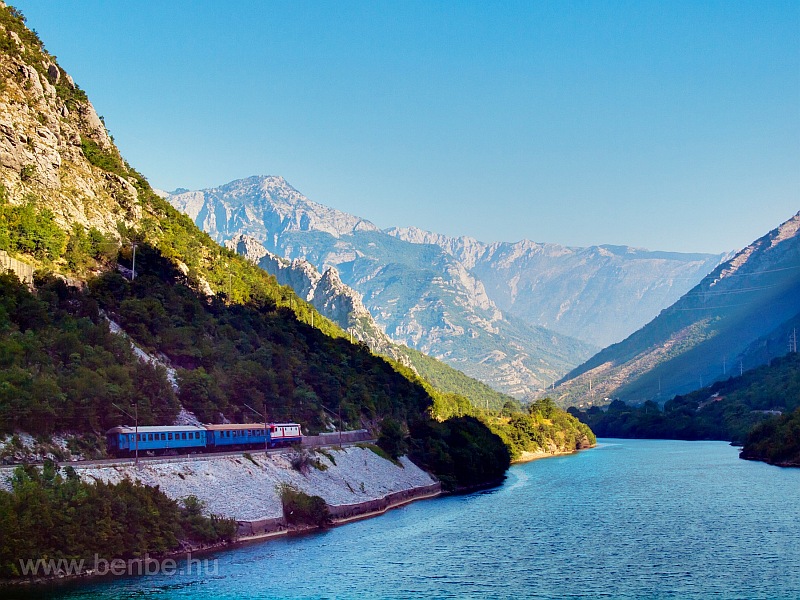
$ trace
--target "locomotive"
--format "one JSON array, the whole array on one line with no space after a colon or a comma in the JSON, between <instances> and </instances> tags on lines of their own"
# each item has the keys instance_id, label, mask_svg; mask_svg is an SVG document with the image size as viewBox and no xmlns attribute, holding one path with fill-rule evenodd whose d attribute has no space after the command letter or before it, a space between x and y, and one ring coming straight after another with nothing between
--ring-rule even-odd
<instances>
[{"instance_id":1,"label":"locomotive","mask_svg":"<svg viewBox=\"0 0 800 600\"><path fill-rule=\"evenodd\" d=\"M270 423L266 428L257 424L191 425L157 426L141 426L137 429L129 426L118 426L106 431L108 453L120 457L133 456L137 449L137 436L139 453L169 454L280 447L302 442L302 434L298 423Z\"/></svg>"}]
</instances>

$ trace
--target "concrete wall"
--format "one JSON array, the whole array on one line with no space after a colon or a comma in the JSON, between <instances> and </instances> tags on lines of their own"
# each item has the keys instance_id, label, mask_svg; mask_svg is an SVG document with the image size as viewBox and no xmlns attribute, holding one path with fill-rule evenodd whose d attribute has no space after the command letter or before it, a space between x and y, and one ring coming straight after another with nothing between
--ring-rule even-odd
<instances>
[{"instance_id":1,"label":"concrete wall","mask_svg":"<svg viewBox=\"0 0 800 600\"><path fill-rule=\"evenodd\" d=\"M29 286L33 286L33 266L11 257L4 251L0 250L0 272L10 271L14 272L21 281Z\"/></svg>"},{"instance_id":2,"label":"concrete wall","mask_svg":"<svg viewBox=\"0 0 800 600\"><path fill-rule=\"evenodd\" d=\"M362 430L348 431L341 432L341 437L339 432L325 433L315 436L303 436L302 446L315 447L325 445L344 443L349 443L365 441L372 439L370 434L367 430L363 429Z\"/></svg>"}]
</instances>

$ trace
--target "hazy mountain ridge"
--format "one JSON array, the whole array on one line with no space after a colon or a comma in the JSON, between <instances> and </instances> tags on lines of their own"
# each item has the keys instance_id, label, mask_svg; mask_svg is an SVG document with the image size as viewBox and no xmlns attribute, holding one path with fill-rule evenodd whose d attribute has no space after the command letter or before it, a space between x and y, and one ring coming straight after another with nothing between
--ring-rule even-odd
<instances>
[{"instance_id":1,"label":"hazy mountain ridge","mask_svg":"<svg viewBox=\"0 0 800 600\"><path fill-rule=\"evenodd\" d=\"M335 265L343 282L362 293L365 305L381 328L392 338L444 361L504 392L523 398L531 396L592 352L592 347L542 328L532 327L520 320L506 318L488 296L481 281L474 277L463 264L437 246L410 243L384 233L367 221L321 206L305 198L279 177L253 177L201 192L184 192L170 195L169 199L176 208L183 210L215 239L223 241L243 232L259 241L272 253L289 259L304 258L322 271Z\"/></svg>"},{"instance_id":2,"label":"hazy mountain ridge","mask_svg":"<svg viewBox=\"0 0 800 600\"><path fill-rule=\"evenodd\" d=\"M390 235L415 243L436 245L458 260L483 284L487 294L501 310L514 314L530 323L604 347L622 339L654 318L660 310L676 301L724 259L726 255L717 255L651 251L623 246L606 245L578 248L529 241L484 243L469 237L451 237L411 227L386 229Z\"/></svg>"},{"instance_id":3,"label":"hazy mountain ridge","mask_svg":"<svg viewBox=\"0 0 800 600\"><path fill-rule=\"evenodd\" d=\"M786 352L789 335L800 322L800 214L793 217L723 263L672 306L662 311L657 318L621 342L605 349L569 374L557 390L564 403L602 402L603 397L619 398L631 404L654 398L662 402L675 395L690 392L739 370L752 368Z\"/></svg>"}]
</instances>

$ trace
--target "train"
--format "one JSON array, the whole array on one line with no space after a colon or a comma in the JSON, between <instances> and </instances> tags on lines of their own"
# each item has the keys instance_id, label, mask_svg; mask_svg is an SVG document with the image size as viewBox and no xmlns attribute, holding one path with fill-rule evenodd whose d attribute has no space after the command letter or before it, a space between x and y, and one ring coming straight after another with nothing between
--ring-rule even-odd
<instances>
[{"instance_id":1,"label":"train","mask_svg":"<svg viewBox=\"0 0 800 600\"><path fill-rule=\"evenodd\" d=\"M137 434L138 436L138 453L143 454L171 454L271 448L282 447L302 443L303 437L299 423L271 423L267 426L255 424L143 426L137 428L128 426L118 426L106 431L106 438L108 453L118 457L131 457L137 452Z\"/></svg>"}]
</instances>

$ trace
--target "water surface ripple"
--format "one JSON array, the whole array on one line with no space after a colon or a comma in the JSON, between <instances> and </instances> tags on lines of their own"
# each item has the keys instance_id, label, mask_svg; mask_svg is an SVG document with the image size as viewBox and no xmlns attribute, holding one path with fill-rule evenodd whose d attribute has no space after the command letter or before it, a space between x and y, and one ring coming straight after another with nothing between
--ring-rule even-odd
<instances>
[{"instance_id":1,"label":"water surface ripple","mask_svg":"<svg viewBox=\"0 0 800 600\"><path fill-rule=\"evenodd\" d=\"M737 459L738 450L720 442L602 440L597 449L513 467L503 487L481 493L416 503L381 517L307 536L254 544L204 557L217 560L216 574L143 577L64 585L47 591L53 598L427 598L800 598L800 469L789 470Z\"/></svg>"}]
</instances>

